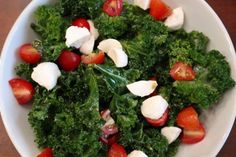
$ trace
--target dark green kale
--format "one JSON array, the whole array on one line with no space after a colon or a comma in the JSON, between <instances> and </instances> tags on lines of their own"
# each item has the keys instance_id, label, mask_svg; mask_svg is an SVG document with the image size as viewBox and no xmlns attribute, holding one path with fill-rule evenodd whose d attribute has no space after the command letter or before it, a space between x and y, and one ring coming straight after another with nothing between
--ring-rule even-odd
<instances>
[{"instance_id":1,"label":"dark green kale","mask_svg":"<svg viewBox=\"0 0 236 157\"><path fill-rule=\"evenodd\" d=\"M126 133L131 131L131 130L135 125L138 121L137 110L138 112L138 100L135 100L133 95L131 94L126 94L121 96L117 95L114 95L113 97L110 105L109 108L111 110L112 116L115 120L121 134L122 135Z\"/></svg>"},{"instance_id":2,"label":"dark green kale","mask_svg":"<svg viewBox=\"0 0 236 157\"><path fill-rule=\"evenodd\" d=\"M60 15L60 9L59 11L56 7L49 5L43 5L38 8L34 14L35 19L35 23L32 24L32 27L35 32L39 34L42 39L47 43L51 43L59 42L64 40L65 32L66 29L69 25L69 21L64 18Z\"/></svg>"},{"instance_id":3,"label":"dark green kale","mask_svg":"<svg viewBox=\"0 0 236 157\"><path fill-rule=\"evenodd\" d=\"M221 95L229 89L233 88L235 86L235 82L231 77L230 72L231 70L229 64L224 57L219 51L213 50L209 52L207 56L208 60L208 65L207 70L208 72L207 79L211 85L217 89L220 94Z\"/></svg>"},{"instance_id":4,"label":"dark green kale","mask_svg":"<svg viewBox=\"0 0 236 157\"><path fill-rule=\"evenodd\" d=\"M32 43L35 48L40 52L42 53L42 61L55 61L58 57L62 50L67 48L64 37L65 36L65 32L69 25L70 25L69 20L61 16L60 11L57 7L49 5L43 5L38 8L34 14L35 18L35 23L32 24L32 27L35 32L38 33L41 39L40 40L36 40Z\"/></svg>"},{"instance_id":5,"label":"dark green kale","mask_svg":"<svg viewBox=\"0 0 236 157\"><path fill-rule=\"evenodd\" d=\"M127 20L125 17L121 16L116 16L112 17L106 14L107 13L102 13L99 17L95 19L95 26L98 30L101 38L105 39L110 38L119 39L119 37L121 37L129 30Z\"/></svg>"},{"instance_id":6,"label":"dark green kale","mask_svg":"<svg viewBox=\"0 0 236 157\"><path fill-rule=\"evenodd\" d=\"M112 93L116 94L120 94L124 91L126 90L126 85L133 82L139 78L141 74L139 70L131 69L126 70L122 69L120 69L120 70L113 66L101 65L92 65L90 66L94 68L101 73L96 75L106 83L107 90L108 90ZM106 95L101 95L104 96Z\"/></svg>"},{"instance_id":7,"label":"dark green kale","mask_svg":"<svg viewBox=\"0 0 236 157\"><path fill-rule=\"evenodd\" d=\"M198 105L202 108L208 108L212 105L216 103L219 99L220 96L218 91L217 90L217 89L210 85L204 83L200 81L176 81L173 86L175 87L177 92L181 94L182 96L187 98L189 101L189 103L193 103Z\"/></svg>"},{"instance_id":8,"label":"dark green kale","mask_svg":"<svg viewBox=\"0 0 236 157\"><path fill-rule=\"evenodd\" d=\"M21 63L17 65L15 69L17 75L21 77L26 79L27 80L31 80L31 74L33 70L33 69L32 65L25 63Z\"/></svg>"},{"instance_id":9,"label":"dark green kale","mask_svg":"<svg viewBox=\"0 0 236 157\"><path fill-rule=\"evenodd\" d=\"M34 98L33 107L32 111L29 114L29 121L34 130L36 137L36 141L40 148L49 147L53 149L55 157L67 157L78 156L93 157L97 155L102 149L103 145L98 140L101 132L100 128L103 122L101 119L99 112L99 95L97 83L95 75L92 69L88 69L83 73L84 79L82 80L83 84L87 83L89 88L89 92L88 96L84 97L84 95L80 93L77 93L78 98L85 99L84 103L67 101L67 99L61 96L60 92L57 89L61 87L56 88L51 91L48 91L37 86L36 94ZM71 87L71 81L65 83L64 86L68 86L67 89L68 91L70 86L71 90L76 89ZM79 85L81 86L77 88L81 89L82 84Z\"/></svg>"},{"instance_id":10,"label":"dark green kale","mask_svg":"<svg viewBox=\"0 0 236 157\"><path fill-rule=\"evenodd\" d=\"M138 126L130 132L125 133L127 134L122 134L121 138L119 142L123 145L124 145L128 152L129 152L133 150L140 150L144 152L150 157L164 157L169 156L175 154L179 144L180 143L176 142L174 143L169 146L169 145L166 138L165 137L161 135L160 130L155 128L143 128L145 127L141 122Z\"/></svg>"},{"instance_id":11,"label":"dark green kale","mask_svg":"<svg viewBox=\"0 0 236 157\"><path fill-rule=\"evenodd\" d=\"M93 19L99 15L102 11L102 6L105 0L59 0L59 5L62 11L61 11L64 16L68 16L74 18L78 17L82 18Z\"/></svg>"},{"instance_id":12,"label":"dark green kale","mask_svg":"<svg viewBox=\"0 0 236 157\"><path fill-rule=\"evenodd\" d=\"M208 37L207 37L202 33L197 31L193 31L188 34L188 38L190 42L191 46L193 49L194 50L200 52L204 52L206 51L209 40Z\"/></svg>"},{"instance_id":13,"label":"dark green kale","mask_svg":"<svg viewBox=\"0 0 236 157\"><path fill-rule=\"evenodd\" d=\"M72 48L68 48L65 43L64 41L61 41L53 44L53 43L42 40L43 41L39 40L34 40L32 44L38 51L42 53L42 59L40 60L47 62L49 61L54 62L57 60L62 51L62 50L66 49L69 50Z\"/></svg>"}]
</instances>

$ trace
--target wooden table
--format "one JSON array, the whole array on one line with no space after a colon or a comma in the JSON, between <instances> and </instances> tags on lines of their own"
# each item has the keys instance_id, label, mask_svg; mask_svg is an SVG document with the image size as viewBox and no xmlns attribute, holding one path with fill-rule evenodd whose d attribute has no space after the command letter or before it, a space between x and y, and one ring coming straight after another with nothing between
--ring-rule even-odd
<instances>
[{"instance_id":1,"label":"wooden table","mask_svg":"<svg viewBox=\"0 0 236 157\"><path fill-rule=\"evenodd\" d=\"M5 39L11 27L18 16L24 8L30 1L31 0L0 0L0 26L1 24L0 31L0 48L1 50L5 40ZM234 45L236 45L236 17L235 19L236 11L236 0L207 0L207 1L214 9L218 14L223 21L223 22L228 30L231 37L233 41ZM0 119L0 157L18 157L20 156L15 149L10 140ZM219 157L235 157L236 155L236 122L226 143L223 148L220 152L218 156Z\"/></svg>"}]
</instances>

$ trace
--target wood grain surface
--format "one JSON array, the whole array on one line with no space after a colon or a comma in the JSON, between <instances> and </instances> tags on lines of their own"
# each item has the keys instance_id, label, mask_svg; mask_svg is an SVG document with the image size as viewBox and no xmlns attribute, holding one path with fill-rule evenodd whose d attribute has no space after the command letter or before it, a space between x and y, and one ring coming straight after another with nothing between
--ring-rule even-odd
<instances>
[{"instance_id":1,"label":"wood grain surface","mask_svg":"<svg viewBox=\"0 0 236 157\"><path fill-rule=\"evenodd\" d=\"M30 1L31 0L0 0L0 51L2 48L7 35L10 30L11 27L16 19L25 7ZM236 17L235 19L236 11L236 0L207 0L208 4L209 3L219 16L225 25L233 41L234 45L236 45ZM20 157L20 156L15 149L10 140L6 132L1 119L0 117L0 157ZM218 155L218 157L236 157L236 124L234 124L234 126L224 146Z\"/></svg>"}]
</instances>

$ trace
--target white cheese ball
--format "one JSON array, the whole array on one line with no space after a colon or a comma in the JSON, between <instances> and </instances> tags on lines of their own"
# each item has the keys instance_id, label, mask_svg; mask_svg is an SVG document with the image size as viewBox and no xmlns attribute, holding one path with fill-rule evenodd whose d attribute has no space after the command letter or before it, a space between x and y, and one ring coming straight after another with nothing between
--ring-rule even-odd
<instances>
[{"instance_id":1,"label":"white cheese ball","mask_svg":"<svg viewBox=\"0 0 236 157\"><path fill-rule=\"evenodd\" d=\"M131 153L129 153L127 157L148 157L143 151L137 150L132 151Z\"/></svg>"},{"instance_id":2,"label":"white cheese ball","mask_svg":"<svg viewBox=\"0 0 236 157\"><path fill-rule=\"evenodd\" d=\"M90 38L90 33L88 29L84 27L70 26L66 31L65 39L66 37L66 43L67 47L71 47L80 48L82 44L83 44L89 40Z\"/></svg>"},{"instance_id":3,"label":"white cheese ball","mask_svg":"<svg viewBox=\"0 0 236 157\"><path fill-rule=\"evenodd\" d=\"M144 117L149 118L155 120L156 120L162 117L162 116L168 107L168 103L162 96L158 95L156 96L154 96L147 99L142 103L141 108L141 112Z\"/></svg>"},{"instance_id":4,"label":"white cheese ball","mask_svg":"<svg viewBox=\"0 0 236 157\"><path fill-rule=\"evenodd\" d=\"M55 63L49 62L45 62L38 64L34 69L33 67L33 71L31 75L31 78L41 86L47 88L45 89L50 90L52 89L56 86L57 82L57 80L61 75L61 73L58 67Z\"/></svg>"},{"instance_id":5,"label":"white cheese ball","mask_svg":"<svg viewBox=\"0 0 236 157\"><path fill-rule=\"evenodd\" d=\"M126 86L131 93L137 96L143 97L146 96L150 95L155 90L157 86L158 85L156 81L149 80L149 81L142 80L140 81L139 81L129 84Z\"/></svg>"}]
</instances>

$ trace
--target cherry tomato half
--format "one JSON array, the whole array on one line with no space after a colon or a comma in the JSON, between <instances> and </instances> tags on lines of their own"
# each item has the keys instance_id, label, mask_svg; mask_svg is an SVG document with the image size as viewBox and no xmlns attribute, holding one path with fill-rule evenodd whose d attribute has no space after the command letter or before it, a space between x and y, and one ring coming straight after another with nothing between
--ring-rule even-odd
<instances>
[{"instance_id":1,"label":"cherry tomato half","mask_svg":"<svg viewBox=\"0 0 236 157\"><path fill-rule=\"evenodd\" d=\"M90 30L90 26L87 20L83 18L79 18L75 20L72 22L73 27L74 26L80 27L84 27L88 29L89 30Z\"/></svg>"},{"instance_id":2,"label":"cherry tomato half","mask_svg":"<svg viewBox=\"0 0 236 157\"><path fill-rule=\"evenodd\" d=\"M187 64L183 62L176 62L172 67L170 71L170 73L171 77L175 80L190 81L195 79L195 73L190 65Z\"/></svg>"},{"instance_id":3,"label":"cherry tomato half","mask_svg":"<svg viewBox=\"0 0 236 157\"><path fill-rule=\"evenodd\" d=\"M172 14L172 9L166 4L161 0L151 0L150 7L150 15L152 16L157 20L163 20L168 17L168 16Z\"/></svg>"},{"instance_id":4,"label":"cherry tomato half","mask_svg":"<svg viewBox=\"0 0 236 157\"><path fill-rule=\"evenodd\" d=\"M186 129L194 129L199 128L200 124L200 123L197 112L196 111L191 105L190 107L188 107L179 112L177 116L176 122L178 126Z\"/></svg>"},{"instance_id":5,"label":"cherry tomato half","mask_svg":"<svg viewBox=\"0 0 236 157\"><path fill-rule=\"evenodd\" d=\"M77 54L73 52L69 51L62 51L62 52L59 57L58 60L58 62L61 68L65 71L72 71L74 70L79 66L81 59L80 55Z\"/></svg>"},{"instance_id":6,"label":"cherry tomato half","mask_svg":"<svg viewBox=\"0 0 236 157\"><path fill-rule=\"evenodd\" d=\"M97 53L92 53L88 55L82 55L81 58L82 63L87 64L102 64L104 62L105 58L105 54L104 52L101 52Z\"/></svg>"},{"instance_id":7,"label":"cherry tomato half","mask_svg":"<svg viewBox=\"0 0 236 157\"><path fill-rule=\"evenodd\" d=\"M51 148L46 148L36 157L53 157L53 152Z\"/></svg>"},{"instance_id":8,"label":"cherry tomato half","mask_svg":"<svg viewBox=\"0 0 236 157\"><path fill-rule=\"evenodd\" d=\"M39 62L41 58L41 53L36 50L32 45L32 44L27 43L27 44L22 45L19 50L19 54L21 59L27 63L31 64L35 64Z\"/></svg>"},{"instance_id":9,"label":"cherry tomato half","mask_svg":"<svg viewBox=\"0 0 236 157\"><path fill-rule=\"evenodd\" d=\"M115 134L111 136L102 135L99 139L100 141L108 145L111 145L115 143L119 140L119 134L117 134L119 133Z\"/></svg>"},{"instance_id":10,"label":"cherry tomato half","mask_svg":"<svg viewBox=\"0 0 236 157\"><path fill-rule=\"evenodd\" d=\"M108 157L127 157L127 155L126 151L123 146L116 143L112 144L110 148L108 153Z\"/></svg>"},{"instance_id":11,"label":"cherry tomato half","mask_svg":"<svg viewBox=\"0 0 236 157\"><path fill-rule=\"evenodd\" d=\"M169 114L168 108L164 113L162 117L156 120L148 118L146 118L146 121L151 125L157 127L163 126L167 121L168 119L168 112Z\"/></svg>"},{"instance_id":12,"label":"cherry tomato half","mask_svg":"<svg viewBox=\"0 0 236 157\"><path fill-rule=\"evenodd\" d=\"M198 128L194 129L183 129L183 132L181 138L181 142L187 144L194 144L199 142L203 140L205 136L205 130L202 124L200 124Z\"/></svg>"},{"instance_id":13,"label":"cherry tomato half","mask_svg":"<svg viewBox=\"0 0 236 157\"><path fill-rule=\"evenodd\" d=\"M103 11L110 16L119 16L121 14L123 7L123 0L106 0L104 4L103 5Z\"/></svg>"},{"instance_id":14,"label":"cherry tomato half","mask_svg":"<svg viewBox=\"0 0 236 157\"><path fill-rule=\"evenodd\" d=\"M33 85L29 82L23 79L18 78L14 78L14 79L9 80L9 83L12 89L14 95L17 100L17 102L21 105L23 105L29 103L32 99L35 92Z\"/></svg>"}]
</instances>

